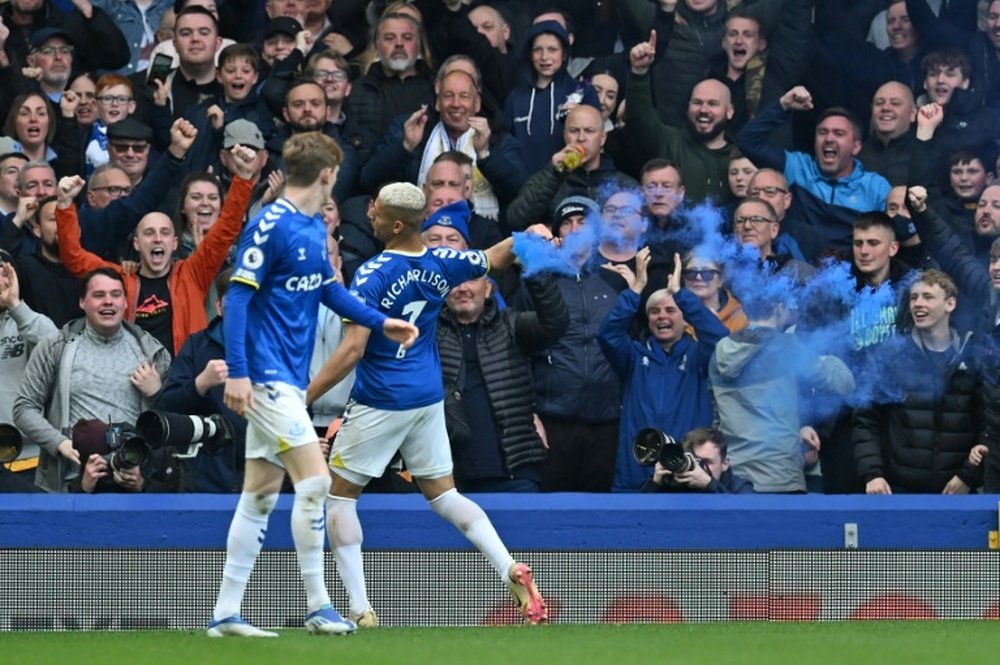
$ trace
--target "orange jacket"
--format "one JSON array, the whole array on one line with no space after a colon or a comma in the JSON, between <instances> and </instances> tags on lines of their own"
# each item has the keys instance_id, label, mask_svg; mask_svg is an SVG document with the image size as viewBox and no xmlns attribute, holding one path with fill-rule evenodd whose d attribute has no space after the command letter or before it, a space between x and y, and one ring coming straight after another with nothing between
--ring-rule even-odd
<instances>
[{"instance_id":1,"label":"orange jacket","mask_svg":"<svg viewBox=\"0 0 1000 665\"><path fill-rule=\"evenodd\" d=\"M205 301L212 282L224 263L230 247L240 235L253 188L253 182L236 177L231 184L219 217L191 256L174 262L168 281L172 311L173 355L176 356L188 336L206 327ZM56 208L60 260L76 278L81 278L91 271L103 267L110 267L122 275L126 293L126 320L134 323L140 288L139 274L125 275L122 265L106 261L82 248L75 205L65 209Z\"/></svg>"},{"instance_id":2,"label":"orange jacket","mask_svg":"<svg viewBox=\"0 0 1000 665\"><path fill-rule=\"evenodd\" d=\"M730 291L726 290L728 297L726 304L716 313L724 325L732 332L736 332L745 328L749 325L748 318L744 312L741 304Z\"/></svg>"},{"instance_id":3,"label":"orange jacket","mask_svg":"<svg viewBox=\"0 0 1000 665\"><path fill-rule=\"evenodd\" d=\"M729 290L725 288L725 292L728 297L726 304L719 310L715 312L724 326L732 333L737 332L749 326L748 318L744 312L741 304ZM692 326L686 325L686 332L690 334L697 339L697 335Z\"/></svg>"}]
</instances>

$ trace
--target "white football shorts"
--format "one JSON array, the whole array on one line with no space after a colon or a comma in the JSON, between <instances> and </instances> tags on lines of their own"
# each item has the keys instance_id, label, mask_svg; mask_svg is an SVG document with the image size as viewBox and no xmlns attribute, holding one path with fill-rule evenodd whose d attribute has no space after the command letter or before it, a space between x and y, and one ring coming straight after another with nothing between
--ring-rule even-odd
<instances>
[{"instance_id":1,"label":"white football shorts","mask_svg":"<svg viewBox=\"0 0 1000 665\"><path fill-rule=\"evenodd\" d=\"M272 382L264 384L253 384L253 395L256 408L247 410L246 459L264 459L282 467L278 454L299 446L317 442L318 439L305 405L305 392L294 386L283 382Z\"/></svg>"},{"instance_id":2,"label":"white football shorts","mask_svg":"<svg viewBox=\"0 0 1000 665\"><path fill-rule=\"evenodd\" d=\"M333 471L350 482L360 484L381 476L397 451L401 453L407 469L416 478L435 479L452 473L453 465L445 423L443 401L415 409L396 411L377 409L350 400L346 408L342 426L332 444L329 466Z\"/></svg>"}]
</instances>

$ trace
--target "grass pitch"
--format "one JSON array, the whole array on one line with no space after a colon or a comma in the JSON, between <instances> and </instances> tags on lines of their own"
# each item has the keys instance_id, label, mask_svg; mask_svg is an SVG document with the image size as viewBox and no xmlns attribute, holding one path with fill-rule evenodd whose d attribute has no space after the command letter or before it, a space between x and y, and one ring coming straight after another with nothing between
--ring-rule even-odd
<instances>
[{"instance_id":1,"label":"grass pitch","mask_svg":"<svg viewBox=\"0 0 1000 665\"><path fill-rule=\"evenodd\" d=\"M715 665L738 664L795 665L842 663L850 665L940 665L949 663L994 664L1000 652L1000 623L993 621L937 621L805 623L732 623L652 625L554 625L538 627L474 628L381 628L341 637L314 637L297 630L282 631L279 639L211 639L198 631L0 633L0 661L6 665L88 664L157 665L170 663L226 665L363 665L374 664L435 665L510 665L515 662L554 665L624 664Z\"/></svg>"}]
</instances>

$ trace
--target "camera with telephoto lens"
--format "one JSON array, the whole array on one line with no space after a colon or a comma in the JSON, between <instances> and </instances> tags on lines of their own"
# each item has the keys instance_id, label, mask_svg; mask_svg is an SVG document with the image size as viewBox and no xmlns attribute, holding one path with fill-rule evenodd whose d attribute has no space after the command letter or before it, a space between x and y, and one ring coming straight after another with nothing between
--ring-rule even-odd
<instances>
[{"instance_id":1,"label":"camera with telephoto lens","mask_svg":"<svg viewBox=\"0 0 1000 665\"><path fill-rule=\"evenodd\" d=\"M647 466L659 462L662 467L674 474L691 472L699 465L708 472L705 462L693 454L685 451L681 444L677 443L673 437L655 428L647 428L640 431L633 440L633 456L640 465Z\"/></svg>"},{"instance_id":2,"label":"camera with telephoto lens","mask_svg":"<svg viewBox=\"0 0 1000 665\"><path fill-rule=\"evenodd\" d=\"M136 424L139 434L154 448L167 447L186 448L186 452L178 452L173 455L179 458L194 458L202 447L207 454L215 454L232 445L235 435L233 427L225 417L219 414L199 416L180 414L157 410L149 410L140 415Z\"/></svg>"},{"instance_id":3,"label":"camera with telephoto lens","mask_svg":"<svg viewBox=\"0 0 1000 665\"><path fill-rule=\"evenodd\" d=\"M13 425L3 422L0 426L0 464L6 464L15 461L19 456L23 448L23 440L21 434Z\"/></svg>"},{"instance_id":4,"label":"camera with telephoto lens","mask_svg":"<svg viewBox=\"0 0 1000 665\"><path fill-rule=\"evenodd\" d=\"M109 425L105 435L105 440L111 452L102 456L111 472L131 470L144 464L150 455L151 451L145 440L128 424L118 423Z\"/></svg>"}]
</instances>

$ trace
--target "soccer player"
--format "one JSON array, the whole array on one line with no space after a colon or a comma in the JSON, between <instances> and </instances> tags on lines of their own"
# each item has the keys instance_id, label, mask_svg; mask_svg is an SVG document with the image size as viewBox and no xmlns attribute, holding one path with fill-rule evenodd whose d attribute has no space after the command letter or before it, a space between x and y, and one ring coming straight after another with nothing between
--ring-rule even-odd
<instances>
[{"instance_id":1,"label":"soccer player","mask_svg":"<svg viewBox=\"0 0 1000 665\"><path fill-rule=\"evenodd\" d=\"M361 553L362 531L355 505L367 482L381 474L398 450L433 511L460 530L484 555L508 587L527 623L542 623L548 618L545 603L534 584L532 571L525 563L515 562L482 509L455 489L451 453L445 426L440 363L434 332L439 313L451 289L469 280L484 276L491 267L502 269L514 261L511 238L483 251L460 251L444 247L425 249L420 234L426 202L422 191L410 183L394 183L383 187L369 212L375 235L387 249L358 268L350 293L388 315L405 317L423 331L411 348L396 344L357 325L348 325L344 341L311 382L306 396L309 403L341 380L357 364L356 379L341 428L331 450L332 489L327 500L327 528L337 567L349 595L351 619L364 628L379 625L367 596ZM547 228L538 224L530 230L551 238Z\"/></svg>"},{"instance_id":2,"label":"soccer player","mask_svg":"<svg viewBox=\"0 0 1000 665\"><path fill-rule=\"evenodd\" d=\"M404 353L419 335L412 323L389 317L360 303L336 282L327 254L326 233L319 213L328 200L343 156L336 142L316 131L293 136L285 145L282 154L286 169L285 195L258 214L244 229L231 285L226 297L224 326L228 374L223 398L227 406L247 418L245 482L228 535L227 554L221 587L208 630L210 636L275 637L276 633L261 630L243 621L238 612L247 582L266 533L268 516L274 507L286 470L294 484L295 494L291 518L291 529L306 592L308 611L304 626L313 634L350 633L357 627L332 608L324 581L322 561L324 538L323 500L330 486L330 477L304 402L310 356L313 347L319 302L354 321L375 339L396 346Z\"/></svg>"}]
</instances>

